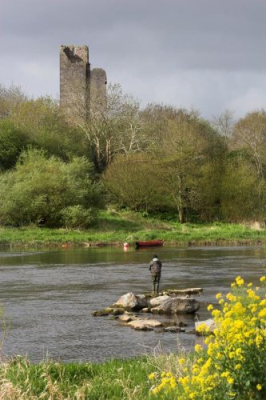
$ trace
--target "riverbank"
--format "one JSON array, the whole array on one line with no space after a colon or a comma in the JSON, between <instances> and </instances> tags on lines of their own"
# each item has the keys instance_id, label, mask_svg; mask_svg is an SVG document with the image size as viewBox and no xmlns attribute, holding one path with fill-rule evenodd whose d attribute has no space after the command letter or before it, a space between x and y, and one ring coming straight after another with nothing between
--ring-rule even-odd
<instances>
[{"instance_id":1,"label":"riverbank","mask_svg":"<svg viewBox=\"0 0 266 400\"><path fill-rule=\"evenodd\" d=\"M0 364L0 385L1 399L27 399L27 400L40 398L51 399L89 399L93 400L106 399L145 399L149 398L151 383L148 379L149 374L155 371L155 359L148 357L142 357L126 360L112 360L102 364L82 363L73 363L65 364L51 361L47 361L37 364L33 364L21 357L15 357L12 361Z\"/></svg>"},{"instance_id":2,"label":"riverbank","mask_svg":"<svg viewBox=\"0 0 266 400\"><path fill-rule=\"evenodd\" d=\"M172 221L167 221L150 218L146 218L137 213L129 212L102 212L97 225L90 229L86 230L56 229L50 229L43 227L36 227L32 226L20 228L16 228L0 227L0 246L3 248L22 248L86 246L104 246L108 245L121 246L126 242L133 247L136 240L145 240L162 239L166 245L182 246L207 245L249 245L262 243L266 243L266 229L257 223L241 224L233 224L218 222L210 224L202 224L190 223L182 224Z\"/></svg>"}]
</instances>

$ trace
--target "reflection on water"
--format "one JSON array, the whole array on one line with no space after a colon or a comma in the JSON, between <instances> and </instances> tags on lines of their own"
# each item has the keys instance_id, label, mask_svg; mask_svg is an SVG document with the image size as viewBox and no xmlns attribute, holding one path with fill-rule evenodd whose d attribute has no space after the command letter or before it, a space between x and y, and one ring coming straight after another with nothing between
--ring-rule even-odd
<instances>
[{"instance_id":1,"label":"reflection on water","mask_svg":"<svg viewBox=\"0 0 266 400\"><path fill-rule=\"evenodd\" d=\"M124 293L131 292L138 294L150 290L150 276L147 266L154 253L153 249L137 250L129 248L127 252L122 248L88 248L31 252L16 252L6 251L0 252L0 274L1 282L0 301L10 322L10 327L3 349L4 354L9 355L19 354L26 355L33 361L39 361L47 357L63 361L101 361L112 358L128 357L153 351L159 344L164 351L175 351L180 344L188 349L195 345L195 335L187 333L175 334L170 333L140 332L130 329L107 317L91 317L92 310L105 308L113 303ZM244 247L159 248L156 252L163 262L162 289L173 288L202 287L205 291L197 298L201 305L199 316L200 320L210 317L205 305L216 301L215 293L229 291L230 283L239 275L250 282L258 282L258 277L265 273L265 251L263 247ZM188 324L187 332L193 329L195 315L171 317Z\"/></svg>"}]
</instances>

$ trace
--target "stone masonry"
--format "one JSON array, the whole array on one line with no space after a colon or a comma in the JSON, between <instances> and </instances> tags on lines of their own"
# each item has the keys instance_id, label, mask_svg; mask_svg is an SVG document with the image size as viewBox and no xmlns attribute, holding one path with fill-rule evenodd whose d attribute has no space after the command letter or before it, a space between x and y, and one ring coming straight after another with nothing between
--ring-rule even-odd
<instances>
[{"instance_id":1,"label":"stone masonry","mask_svg":"<svg viewBox=\"0 0 266 400\"><path fill-rule=\"evenodd\" d=\"M90 69L89 56L89 51L88 46L62 45L60 49L60 106L67 116L69 120L75 123L80 123L85 121L89 118L95 107L95 102L105 103L106 97L106 86L107 80L105 71L100 68Z\"/></svg>"}]
</instances>

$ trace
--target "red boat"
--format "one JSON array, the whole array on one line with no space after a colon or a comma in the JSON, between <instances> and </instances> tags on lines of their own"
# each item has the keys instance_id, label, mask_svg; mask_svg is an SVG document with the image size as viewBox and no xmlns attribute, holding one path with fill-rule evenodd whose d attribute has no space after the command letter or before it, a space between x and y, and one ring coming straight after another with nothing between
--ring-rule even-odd
<instances>
[{"instance_id":1,"label":"red boat","mask_svg":"<svg viewBox=\"0 0 266 400\"><path fill-rule=\"evenodd\" d=\"M139 241L135 242L136 249L140 248L141 247L147 247L162 246L163 244L163 240L152 240L148 241Z\"/></svg>"}]
</instances>

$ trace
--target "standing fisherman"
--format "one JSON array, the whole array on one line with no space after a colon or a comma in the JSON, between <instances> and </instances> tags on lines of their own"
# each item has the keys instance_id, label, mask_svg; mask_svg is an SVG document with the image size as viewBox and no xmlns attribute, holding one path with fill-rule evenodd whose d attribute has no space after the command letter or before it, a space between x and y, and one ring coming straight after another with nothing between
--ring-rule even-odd
<instances>
[{"instance_id":1,"label":"standing fisherman","mask_svg":"<svg viewBox=\"0 0 266 400\"><path fill-rule=\"evenodd\" d=\"M157 293L158 295L159 291L159 286L161 274L162 264L157 255L154 255L152 260L149 265L149 269L151 273L152 281L153 294Z\"/></svg>"}]
</instances>

